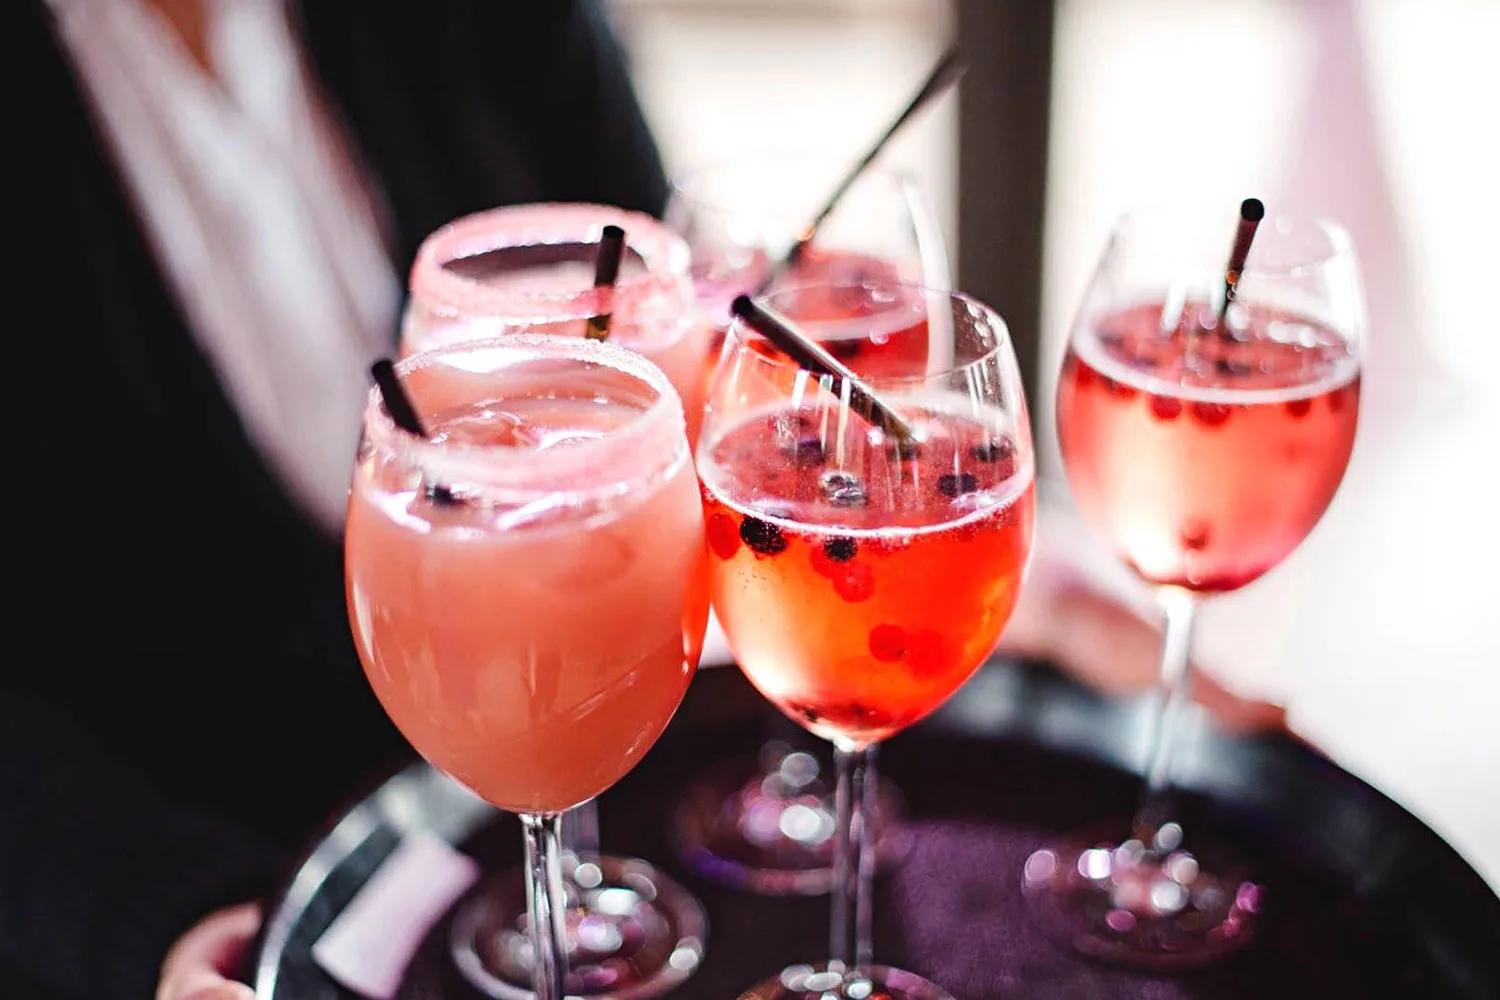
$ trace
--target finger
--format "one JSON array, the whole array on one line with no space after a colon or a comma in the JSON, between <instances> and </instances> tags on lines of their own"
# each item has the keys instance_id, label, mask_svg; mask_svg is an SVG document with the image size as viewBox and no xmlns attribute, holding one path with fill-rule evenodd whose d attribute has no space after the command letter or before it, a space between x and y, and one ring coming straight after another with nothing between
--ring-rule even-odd
<instances>
[{"instance_id":1,"label":"finger","mask_svg":"<svg viewBox=\"0 0 1500 1000\"><path fill-rule=\"evenodd\" d=\"M230 979L262 922L260 908L254 904L243 904L216 912L201 921L180 938L168 954L163 964L157 1000L189 1000L204 991L229 991L224 1000L246 996L243 991L235 991L232 987L241 986Z\"/></svg>"},{"instance_id":2,"label":"finger","mask_svg":"<svg viewBox=\"0 0 1500 1000\"><path fill-rule=\"evenodd\" d=\"M255 995L251 988L242 983L225 981L218 984L194 991L186 996L182 1000L255 1000Z\"/></svg>"}]
</instances>

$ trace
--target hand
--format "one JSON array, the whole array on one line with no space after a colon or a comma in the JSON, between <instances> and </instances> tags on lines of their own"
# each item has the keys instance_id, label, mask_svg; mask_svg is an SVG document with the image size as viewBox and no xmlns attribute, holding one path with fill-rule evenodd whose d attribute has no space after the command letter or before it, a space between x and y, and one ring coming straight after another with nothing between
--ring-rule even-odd
<instances>
[{"instance_id":1,"label":"hand","mask_svg":"<svg viewBox=\"0 0 1500 1000\"><path fill-rule=\"evenodd\" d=\"M262 915L258 904L246 903L212 913L186 932L173 946L163 963L155 1000L255 1000L253 990L232 978L261 924Z\"/></svg>"},{"instance_id":2,"label":"hand","mask_svg":"<svg viewBox=\"0 0 1500 1000\"><path fill-rule=\"evenodd\" d=\"M1000 648L1006 653L1049 661L1105 695L1121 696L1144 691L1156 685L1162 641L1161 631L1077 570L1039 555ZM1285 729L1286 711L1279 705L1242 698L1221 686L1193 664L1193 696L1227 731L1250 732Z\"/></svg>"}]
</instances>

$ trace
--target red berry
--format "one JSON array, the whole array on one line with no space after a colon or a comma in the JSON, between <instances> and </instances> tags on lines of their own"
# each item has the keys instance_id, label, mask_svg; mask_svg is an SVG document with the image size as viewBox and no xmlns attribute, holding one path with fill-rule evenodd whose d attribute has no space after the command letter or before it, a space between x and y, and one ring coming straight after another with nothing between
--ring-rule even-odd
<instances>
[{"instance_id":1,"label":"red berry","mask_svg":"<svg viewBox=\"0 0 1500 1000\"><path fill-rule=\"evenodd\" d=\"M1124 400L1132 398L1137 395L1138 390L1129 385L1110 378L1101 376L1102 382L1109 393L1117 398Z\"/></svg>"},{"instance_id":2,"label":"red berry","mask_svg":"<svg viewBox=\"0 0 1500 1000\"><path fill-rule=\"evenodd\" d=\"M741 542L738 525L736 525L733 517L724 513L715 513L710 517L706 526L706 535L711 550L722 560L729 560L738 552Z\"/></svg>"},{"instance_id":3,"label":"red berry","mask_svg":"<svg viewBox=\"0 0 1500 1000\"><path fill-rule=\"evenodd\" d=\"M1230 408L1222 404L1206 402L1195 402L1192 408L1194 417L1206 426L1213 427L1220 426L1228 420L1231 414Z\"/></svg>"},{"instance_id":4,"label":"red berry","mask_svg":"<svg viewBox=\"0 0 1500 1000\"><path fill-rule=\"evenodd\" d=\"M841 568L841 564L830 558L821 546L811 546L810 559L813 570L820 576L831 579Z\"/></svg>"},{"instance_id":5,"label":"red berry","mask_svg":"<svg viewBox=\"0 0 1500 1000\"><path fill-rule=\"evenodd\" d=\"M872 596L875 588L875 580L873 571L868 564L861 562L851 562L842 565L832 577L835 590L841 598L851 603L857 603L865 600Z\"/></svg>"},{"instance_id":6,"label":"red berry","mask_svg":"<svg viewBox=\"0 0 1500 1000\"><path fill-rule=\"evenodd\" d=\"M931 629L924 629L908 636L906 644L906 659L912 670L920 674L934 674L942 672L947 667L947 644L941 633Z\"/></svg>"},{"instance_id":7,"label":"red berry","mask_svg":"<svg viewBox=\"0 0 1500 1000\"><path fill-rule=\"evenodd\" d=\"M1344 390L1342 389L1336 389L1328 393L1328 403L1330 411L1334 413L1340 412L1344 406Z\"/></svg>"},{"instance_id":8,"label":"red berry","mask_svg":"<svg viewBox=\"0 0 1500 1000\"><path fill-rule=\"evenodd\" d=\"M1309 413L1311 406L1311 398L1302 398L1288 401L1284 404L1287 412L1291 417L1299 419L1304 417Z\"/></svg>"},{"instance_id":9,"label":"red berry","mask_svg":"<svg viewBox=\"0 0 1500 1000\"><path fill-rule=\"evenodd\" d=\"M1174 397L1155 395L1151 395L1151 409L1155 417L1161 420L1172 420L1180 415L1182 408L1182 404L1180 400Z\"/></svg>"},{"instance_id":10,"label":"red berry","mask_svg":"<svg viewBox=\"0 0 1500 1000\"><path fill-rule=\"evenodd\" d=\"M1094 379L1095 374L1092 369L1076 357L1070 361L1076 386L1080 389L1086 388Z\"/></svg>"},{"instance_id":11,"label":"red berry","mask_svg":"<svg viewBox=\"0 0 1500 1000\"><path fill-rule=\"evenodd\" d=\"M884 662L892 662L900 659L906 653L906 633L901 627L889 624L879 624L870 631L868 643L871 655L877 660Z\"/></svg>"}]
</instances>

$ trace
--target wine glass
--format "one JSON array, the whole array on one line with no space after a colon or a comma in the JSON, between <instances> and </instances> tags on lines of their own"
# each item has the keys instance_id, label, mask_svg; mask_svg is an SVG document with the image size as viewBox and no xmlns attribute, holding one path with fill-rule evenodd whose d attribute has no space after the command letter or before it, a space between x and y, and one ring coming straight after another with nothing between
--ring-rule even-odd
<instances>
[{"instance_id":1,"label":"wine glass","mask_svg":"<svg viewBox=\"0 0 1500 1000\"><path fill-rule=\"evenodd\" d=\"M683 345L692 334L685 287L685 251L671 234L618 211L549 206L506 209L460 221L429 238L417 260L402 340L408 356L429 345L442 352L507 329L567 334L600 308L602 297L591 285L592 266L579 261L598 229L614 220L631 223L627 232L638 256L613 293L611 327L622 342L661 347L657 357L694 373L687 386L697 388L697 356ZM709 927L702 905L673 879L645 861L600 854L594 801L588 798L568 813L562 844L574 993L619 997L657 996L690 975L702 959ZM499 1000L515 1000L529 993L532 975L522 872L513 870L495 874L453 920L452 946L456 967L478 991ZM521 272L513 283L505 280L511 267ZM665 273L645 269L659 262Z\"/></svg>"},{"instance_id":2,"label":"wine glass","mask_svg":"<svg viewBox=\"0 0 1500 1000\"><path fill-rule=\"evenodd\" d=\"M876 787L874 761L877 745L931 713L959 688L993 651L1016 603L1032 540L1034 460L1021 381L1005 324L990 308L962 295L867 277L859 283L786 286L760 300L826 348L859 340L869 350L847 350L845 363L884 404L910 424L912 435L894 438L853 403L849 383L804 371L739 319L732 323L713 379L696 459L704 494L712 602L746 677L787 717L833 744L836 775L831 953L827 963L791 967L742 996L945 997L943 989L911 973L872 964L871 911L874 860L866 821ZM948 358L941 366L929 363L929 352ZM903 349L907 340L924 345L921 351Z\"/></svg>"},{"instance_id":3,"label":"wine glass","mask_svg":"<svg viewBox=\"0 0 1500 1000\"><path fill-rule=\"evenodd\" d=\"M1082 951L1114 962L1166 969L1204 964L1247 943L1263 893L1224 846L1187 832L1170 793L1176 724L1190 700L1188 666L1196 608L1202 599L1240 589L1281 563L1314 528L1338 490L1353 446L1359 406L1364 305L1355 254L1345 232L1331 223L1282 217L1261 222L1242 267L1225 268L1236 226L1232 215L1152 209L1128 215L1116 225L1074 323L1057 393L1057 427L1068 481L1085 520L1153 591L1167 621L1157 705L1146 767L1144 797L1132 825L1121 822L1109 836L1080 835L1034 852L1025 865L1023 884L1035 914L1047 928Z\"/></svg>"},{"instance_id":4,"label":"wine glass","mask_svg":"<svg viewBox=\"0 0 1500 1000\"><path fill-rule=\"evenodd\" d=\"M793 267L777 270L848 168L847 160L803 150L770 150L701 165L677 175L665 215L667 225L683 235L692 250L692 272L707 344L707 379L717 362L730 320L729 304L736 295L785 284L824 281L857 283L864 277L906 280L941 290L952 287L947 254L937 217L920 185L909 175L871 166L854 182ZM766 894L826 892L831 882L833 792L819 758L792 736L773 732L756 755L715 769L692 781L677 813L676 832L685 863L700 874ZM899 828L901 801L897 790L884 781L871 821L879 861L891 861L907 846ZM867 365L894 346L872 342L856 329L853 337L829 340L834 351L864 351ZM895 340L894 347L924 356L928 346L914 334ZM790 728L783 719L773 728Z\"/></svg>"}]
</instances>

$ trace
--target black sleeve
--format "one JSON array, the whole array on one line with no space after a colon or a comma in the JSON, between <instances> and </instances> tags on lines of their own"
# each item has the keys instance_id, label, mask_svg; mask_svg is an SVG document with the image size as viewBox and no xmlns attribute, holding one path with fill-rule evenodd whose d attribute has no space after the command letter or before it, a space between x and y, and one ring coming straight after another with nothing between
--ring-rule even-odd
<instances>
[{"instance_id":1,"label":"black sleeve","mask_svg":"<svg viewBox=\"0 0 1500 1000\"><path fill-rule=\"evenodd\" d=\"M0 934L0 953L9 965L49 987L77 997L147 1000L154 995L160 961L176 937L211 909L264 895L280 865L272 850L232 824L177 808L153 791L143 776L114 758L65 712L10 686L0 689Z\"/></svg>"},{"instance_id":2,"label":"black sleeve","mask_svg":"<svg viewBox=\"0 0 1500 1000\"><path fill-rule=\"evenodd\" d=\"M512 106L523 131L529 138L549 194L556 200L586 200L613 204L659 216L664 212L669 187L656 144L633 87L625 53L597 0L552 0L548 3L513 5L526 10L518 24L492 25L486 36L515 39L504 48L516 58L498 61L497 87L509 92L495 95ZM526 94L527 100L515 100L515 93ZM491 3L490 9L511 5Z\"/></svg>"},{"instance_id":3,"label":"black sleeve","mask_svg":"<svg viewBox=\"0 0 1500 1000\"><path fill-rule=\"evenodd\" d=\"M151 1000L164 954L177 936L210 909L264 892L281 869L278 854L236 825L170 802L98 727L98 718L112 719L127 731L160 730L139 708L161 700L111 618L110 609L123 602L100 567L91 526L105 525L117 537L137 530L119 497L134 485L110 464L130 452L128 435L105 445L119 411L92 390L91 366L105 366L93 311L71 278L81 248L74 246L75 220L103 218L96 205L79 205L68 180L89 164L102 170L88 144L70 139L87 131L71 77L52 34L45 2L0 4L0 121L9 137L4 234L13 249L1 282L17 337L9 353L3 394L13 433L5 470L9 517L5 543L7 652L0 656L0 966L69 997ZM58 475L98 476L111 488L94 495L78 490L56 499L48 493ZM78 705L91 698L104 705L87 724ZM184 739L173 751L203 760L203 749ZM145 590L153 568L147 563L133 577L135 590ZM0 971L0 996L11 990ZM87 644L97 655L73 655Z\"/></svg>"}]
</instances>

